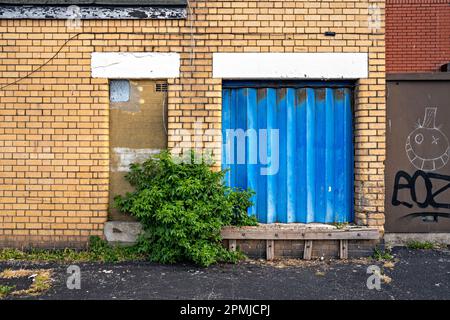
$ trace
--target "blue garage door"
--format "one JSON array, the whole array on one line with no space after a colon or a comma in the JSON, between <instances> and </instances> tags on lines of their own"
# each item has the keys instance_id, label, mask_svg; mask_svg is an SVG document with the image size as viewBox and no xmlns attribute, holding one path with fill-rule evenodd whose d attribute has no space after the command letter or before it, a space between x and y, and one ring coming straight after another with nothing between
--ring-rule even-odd
<instances>
[{"instance_id":1,"label":"blue garage door","mask_svg":"<svg viewBox=\"0 0 450 320\"><path fill-rule=\"evenodd\" d=\"M353 221L353 155L352 126L352 91L350 83L339 82L335 83L325 82L302 83L298 82L241 82L235 81L223 83L222 131L223 135L222 166L229 169L225 178L228 186L253 189L256 193L253 199L254 206L249 209L249 214L256 215L261 223L288 222L317 222L328 223Z\"/></svg>"}]
</instances>

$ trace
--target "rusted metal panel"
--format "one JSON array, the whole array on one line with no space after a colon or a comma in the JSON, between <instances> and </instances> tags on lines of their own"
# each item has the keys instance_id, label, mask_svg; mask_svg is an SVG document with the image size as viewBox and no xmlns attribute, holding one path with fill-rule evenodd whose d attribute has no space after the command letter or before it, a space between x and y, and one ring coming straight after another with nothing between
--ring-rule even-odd
<instances>
[{"instance_id":1,"label":"rusted metal panel","mask_svg":"<svg viewBox=\"0 0 450 320\"><path fill-rule=\"evenodd\" d=\"M449 138L450 134L450 77L441 74L417 75L396 75L388 77L387 120L386 196L386 232L450 232L450 166L449 162L450 154Z\"/></svg>"},{"instance_id":2,"label":"rusted metal panel","mask_svg":"<svg viewBox=\"0 0 450 320\"><path fill-rule=\"evenodd\" d=\"M226 178L227 185L255 191L254 204L249 210L249 215L256 215L261 223L289 222L321 222L328 223L353 221L353 171L352 90L342 83L320 82L255 82L243 82L224 83L223 95L222 124L224 143L222 164L224 168L229 168Z\"/></svg>"},{"instance_id":3,"label":"rusted metal panel","mask_svg":"<svg viewBox=\"0 0 450 320\"><path fill-rule=\"evenodd\" d=\"M130 80L130 96L129 101L123 102L110 102L110 187L109 191L110 195L109 216L111 220L130 220L130 217L121 213L113 207L114 196L132 191L131 187L124 177L127 172L131 163L136 162L140 162L146 159L151 155L157 153L162 149L167 148L166 122L167 120L166 93L157 90L157 82L146 80Z\"/></svg>"}]
</instances>

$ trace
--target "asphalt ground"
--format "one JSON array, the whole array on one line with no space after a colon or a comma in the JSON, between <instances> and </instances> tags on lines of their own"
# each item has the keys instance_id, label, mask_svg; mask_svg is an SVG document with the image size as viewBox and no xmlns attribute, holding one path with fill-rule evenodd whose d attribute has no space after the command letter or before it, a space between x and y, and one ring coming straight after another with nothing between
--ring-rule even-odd
<instances>
[{"instance_id":1,"label":"asphalt ground","mask_svg":"<svg viewBox=\"0 0 450 320\"><path fill-rule=\"evenodd\" d=\"M248 260L235 264L221 264L206 268L201 268L188 264L164 265L147 262L107 263L81 263L77 265L80 271L79 288L69 289L67 285L69 264L19 262L15 261L0 262L0 272L6 269L52 270L51 288L37 295L9 295L5 299L85 300L90 299L112 300L117 299L173 299L204 300L225 299L238 300L242 299L281 300L369 300L450 299L450 249L432 250L415 250L403 248L393 248L394 259L390 261L376 261L372 259L340 260L282 260L271 262L260 260ZM15 286L15 290L26 289L34 281L28 276L9 279L0 279L0 285ZM367 285L368 278L374 275L373 270L377 267L381 272L369 280L370 290ZM69 282L72 287L77 287L78 282L71 278Z\"/></svg>"}]
</instances>

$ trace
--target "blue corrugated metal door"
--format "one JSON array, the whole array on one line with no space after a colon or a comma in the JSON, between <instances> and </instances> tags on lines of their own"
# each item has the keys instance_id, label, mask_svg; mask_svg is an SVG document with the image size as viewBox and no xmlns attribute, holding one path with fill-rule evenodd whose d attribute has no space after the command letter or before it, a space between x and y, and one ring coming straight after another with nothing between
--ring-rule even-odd
<instances>
[{"instance_id":1,"label":"blue corrugated metal door","mask_svg":"<svg viewBox=\"0 0 450 320\"><path fill-rule=\"evenodd\" d=\"M224 82L223 91L222 126L223 141L222 160L222 168L229 168L225 178L227 184L234 187L249 188L257 192L253 199L254 205L249 210L249 214L256 215L259 221L265 223L286 222L320 222L324 223L341 222L350 222L353 218L353 153L352 130L352 90L348 83L275 83Z\"/></svg>"}]
</instances>

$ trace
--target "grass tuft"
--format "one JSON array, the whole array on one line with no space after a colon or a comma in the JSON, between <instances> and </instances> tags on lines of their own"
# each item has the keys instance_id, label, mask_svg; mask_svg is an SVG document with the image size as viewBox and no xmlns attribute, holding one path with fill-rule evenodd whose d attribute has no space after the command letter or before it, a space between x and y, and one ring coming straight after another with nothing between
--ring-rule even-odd
<instances>
[{"instance_id":1,"label":"grass tuft","mask_svg":"<svg viewBox=\"0 0 450 320\"><path fill-rule=\"evenodd\" d=\"M48 290L51 286L52 269L20 269L16 270L10 269L6 269L0 273L0 278L7 279L22 278L27 277L33 279L33 282L29 288L21 290L13 291L14 288L10 287L9 291L5 291L4 298L8 295L20 296L27 295L32 295L30 296L38 295Z\"/></svg>"},{"instance_id":2,"label":"grass tuft","mask_svg":"<svg viewBox=\"0 0 450 320\"><path fill-rule=\"evenodd\" d=\"M437 246L435 243L427 241L424 242L418 241L413 240L413 241L408 242L406 245L408 249L415 249L413 250L419 249L423 249L428 250L437 248Z\"/></svg>"},{"instance_id":3,"label":"grass tuft","mask_svg":"<svg viewBox=\"0 0 450 320\"><path fill-rule=\"evenodd\" d=\"M55 249L51 250L39 249L21 250L8 248L4 249L0 249L0 261L8 261L12 260L17 261L46 262L57 262L61 263L68 262L112 262L135 261L141 261L147 259L146 255L140 252L136 246L130 246L110 245L104 240L97 237L91 237L90 240L88 249L84 250L64 249Z\"/></svg>"},{"instance_id":4,"label":"grass tuft","mask_svg":"<svg viewBox=\"0 0 450 320\"><path fill-rule=\"evenodd\" d=\"M0 299L2 299L9 295L15 288L15 286L0 285Z\"/></svg>"}]
</instances>

